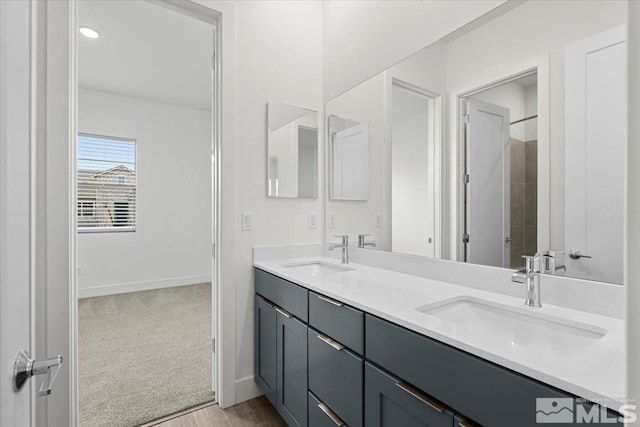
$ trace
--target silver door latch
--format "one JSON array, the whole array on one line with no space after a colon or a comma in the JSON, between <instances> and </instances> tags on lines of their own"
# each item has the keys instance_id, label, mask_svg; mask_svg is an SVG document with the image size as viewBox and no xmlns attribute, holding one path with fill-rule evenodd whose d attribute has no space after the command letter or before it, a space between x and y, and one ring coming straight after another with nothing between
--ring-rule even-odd
<instances>
[{"instance_id":1,"label":"silver door latch","mask_svg":"<svg viewBox=\"0 0 640 427\"><path fill-rule=\"evenodd\" d=\"M13 384L15 392L19 392L28 379L33 376L42 375L46 375L38 391L38 396L46 396L50 394L63 361L63 357L59 355L55 357L43 360L39 360L31 359L27 351L21 350L18 354L14 362Z\"/></svg>"}]
</instances>

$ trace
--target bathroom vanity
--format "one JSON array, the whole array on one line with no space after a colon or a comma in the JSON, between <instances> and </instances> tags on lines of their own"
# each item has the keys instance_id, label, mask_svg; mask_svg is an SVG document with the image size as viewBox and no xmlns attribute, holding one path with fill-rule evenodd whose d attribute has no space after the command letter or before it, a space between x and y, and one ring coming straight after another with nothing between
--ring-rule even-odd
<instances>
[{"instance_id":1,"label":"bathroom vanity","mask_svg":"<svg viewBox=\"0 0 640 427\"><path fill-rule=\"evenodd\" d=\"M584 412L595 415L595 425L622 425L620 413L595 405L591 401L607 402L612 407L612 398L624 395L624 366L615 367L602 362L616 352L622 361L623 347L623 322L617 319L544 304L542 308L528 308L517 298L359 264L342 265L338 260L322 257L255 262L255 381L290 426L533 426L542 421L554 425L551 412L557 412L558 425L566 425L562 412ZM572 407L562 410L562 404L570 401Z\"/></svg>"}]
</instances>

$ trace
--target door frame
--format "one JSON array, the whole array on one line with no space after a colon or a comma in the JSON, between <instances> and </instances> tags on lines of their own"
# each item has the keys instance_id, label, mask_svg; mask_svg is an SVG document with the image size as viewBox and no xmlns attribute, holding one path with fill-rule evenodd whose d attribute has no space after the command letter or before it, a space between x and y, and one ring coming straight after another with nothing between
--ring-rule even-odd
<instances>
[{"instance_id":1,"label":"door frame","mask_svg":"<svg viewBox=\"0 0 640 427\"><path fill-rule=\"evenodd\" d=\"M38 426L78 426L77 391L77 242L75 206L75 168L77 121L77 0L43 3L31 0L41 11L32 30L39 43L33 54L40 60L39 76L44 88L35 92L32 101L43 116L37 126L44 131L40 137L46 150L36 161L37 171L45 171L37 198L47 207L41 214L43 229L38 239L43 245L37 252L46 284L38 294L36 322L39 327L38 337L42 347L50 353L63 346L65 350L55 353L68 354L68 371L61 371L52 395L37 402ZM216 86L218 90L214 118L215 166L212 178L214 193L215 266L212 279L212 293L217 302L215 309L215 347L217 370L212 377L216 379L216 401L223 408L236 404L235 353L235 268L234 209L221 210L221 206L235 206L235 23L235 8L223 0L148 0L160 6L168 7L194 17L216 20Z\"/></svg>"},{"instance_id":2,"label":"door frame","mask_svg":"<svg viewBox=\"0 0 640 427\"><path fill-rule=\"evenodd\" d=\"M464 260L465 249L461 239L465 224L464 211L464 197L465 191L463 179L465 168L464 131L464 98L535 73L537 74L538 116L537 122L538 142L538 159L544 159L538 163L538 204L537 209L538 227L537 248L549 248L550 236L550 118L550 103L549 54L545 54L532 59L504 67L498 72L487 75L473 82L451 89L448 94L448 123L449 135L447 151L447 170L443 171L444 180L449 186L449 199L443 210L443 218L450 223L444 225L449 233L448 240L451 260L459 261Z\"/></svg>"}]
</instances>

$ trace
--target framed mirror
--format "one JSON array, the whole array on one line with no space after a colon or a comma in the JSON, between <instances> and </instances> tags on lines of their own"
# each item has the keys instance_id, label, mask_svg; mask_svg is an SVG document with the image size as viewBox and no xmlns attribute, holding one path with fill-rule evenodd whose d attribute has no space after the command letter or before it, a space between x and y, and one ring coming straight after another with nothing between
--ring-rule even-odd
<instances>
[{"instance_id":1,"label":"framed mirror","mask_svg":"<svg viewBox=\"0 0 640 427\"><path fill-rule=\"evenodd\" d=\"M310 198L314 199L318 197L318 120L316 111L279 102L270 101L267 106L267 119L268 123L267 138L267 197L284 198Z\"/></svg>"},{"instance_id":2,"label":"framed mirror","mask_svg":"<svg viewBox=\"0 0 640 427\"><path fill-rule=\"evenodd\" d=\"M354 242L359 234L369 234L375 249L515 269L524 267L523 255L539 253L542 272L610 283L622 283L623 259L624 154L626 119L626 2L588 1L560 2L528 2L500 6L484 19L475 21L425 48L327 102L325 108L329 127L333 116L357 118L358 123L369 123L369 199L364 203L337 201L330 194L327 201L327 235L348 234Z\"/></svg>"}]
</instances>

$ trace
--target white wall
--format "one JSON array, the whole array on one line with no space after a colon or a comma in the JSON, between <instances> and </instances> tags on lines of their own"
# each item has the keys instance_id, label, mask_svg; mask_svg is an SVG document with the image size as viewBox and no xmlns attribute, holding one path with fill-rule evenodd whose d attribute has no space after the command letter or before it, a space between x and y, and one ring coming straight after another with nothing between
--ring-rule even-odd
<instances>
[{"instance_id":1,"label":"white wall","mask_svg":"<svg viewBox=\"0 0 640 427\"><path fill-rule=\"evenodd\" d=\"M79 89L78 126L80 132L136 139L137 143L137 223L136 232L78 233L79 297L209 281L211 274L211 127L210 112L85 89Z\"/></svg>"},{"instance_id":2,"label":"white wall","mask_svg":"<svg viewBox=\"0 0 640 427\"><path fill-rule=\"evenodd\" d=\"M319 111L319 117L323 117L322 78L322 6L320 1L291 2L287 1L268 1L252 2L234 1L236 34L235 112L236 116L235 142L236 156L236 247L235 284L225 283L224 286L235 286L236 360L236 401L240 402L260 393L253 381L253 305L254 285L252 263L252 246L312 242L322 242L322 228L307 229L307 216L309 212L323 212L324 198L324 183L320 180L319 199L278 199L266 197L267 133L266 107L269 100L275 100ZM241 231L239 224L240 214L244 211L255 212L254 231ZM319 170L324 172L324 126L319 126Z\"/></svg>"},{"instance_id":3,"label":"white wall","mask_svg":"<svg viewBox=\"0 0 640 427\"><path fill-rule=\"evenodd\" d=\"M500 76L504 69L510 69L522 62L530 60L544 54L550 53L550 183L550 247L563 249L564 231L564 167L565 161L564 128L564 51L567 44L625 23L627 4L622 1L584 1L577 4L573 1L535 1L527 2L481 27L453 41L448 45L447 60L447 84L449 88L454 88L480 80Z\"/></svg>"},{"instance_id":4,"label":"white wall","mask_svg":"<svg viewBox=\"0 0 640 427\"><path fill-rule=\"evenodd\" d=\"M351 1L323 1L323 64L324 94L325 100L329 100L389 67L502 4L504 0L470 1L414 1L408 0L386 1L349 0Z\"/></svg>"}]
</instances>

